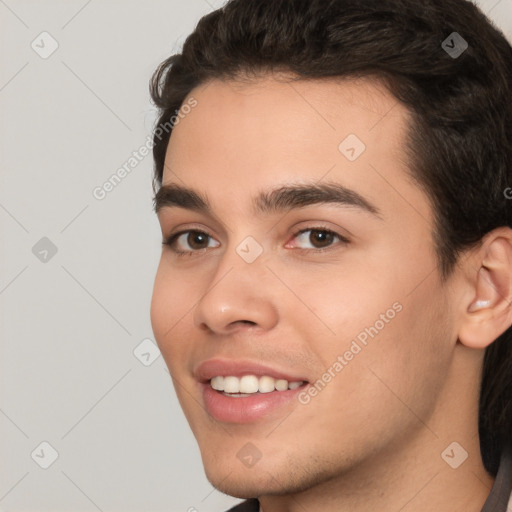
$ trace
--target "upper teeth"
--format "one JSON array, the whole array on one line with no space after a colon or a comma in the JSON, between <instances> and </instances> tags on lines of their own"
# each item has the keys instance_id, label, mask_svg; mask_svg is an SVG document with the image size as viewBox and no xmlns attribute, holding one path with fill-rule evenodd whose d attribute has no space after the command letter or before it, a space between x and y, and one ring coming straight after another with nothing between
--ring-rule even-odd
<instances>
[{"instance_id":1,"label":"upper teeth","mask_svg":"<svg viewBox=\"0 0 512 512\"><path fill-rule=\"evenodd\" d=\"M284 379L275 379L269 376L264 376L258 377L254 375L246 375L240 378L233 376L218 376L214 377L210 380L210 384L213 389L227 393L240 393L249 394L258 392L263 393L273 392L275 390L279 391L292 390L297 388L304 382L300 381L290 382Z\"/></svg>"}]
</instances>

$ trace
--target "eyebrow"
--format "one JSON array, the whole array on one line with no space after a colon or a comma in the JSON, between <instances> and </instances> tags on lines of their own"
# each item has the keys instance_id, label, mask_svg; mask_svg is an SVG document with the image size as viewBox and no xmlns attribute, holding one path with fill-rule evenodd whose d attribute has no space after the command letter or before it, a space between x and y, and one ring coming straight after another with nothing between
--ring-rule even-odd
<instances>
[{"instance_id":1,"label":"eyebrow","mask_svg":"<svg viewBox=\"0 0 512 512\"><path fill-rule=\"evenodd\" d=\"M380 218L380 210L368 200L355 191L337 183L328 182L319 184L297 184L285 185L275 189L259 193L253 200L253 210L255 214L262 213L267 214L284 212L319 204L332 204L358 208ZM212 215L212 207L207 197L192 189L176 184L161 185L154 198L154 208L157 214L164 207L178 207Z\"/></svg>"}]
</instances>

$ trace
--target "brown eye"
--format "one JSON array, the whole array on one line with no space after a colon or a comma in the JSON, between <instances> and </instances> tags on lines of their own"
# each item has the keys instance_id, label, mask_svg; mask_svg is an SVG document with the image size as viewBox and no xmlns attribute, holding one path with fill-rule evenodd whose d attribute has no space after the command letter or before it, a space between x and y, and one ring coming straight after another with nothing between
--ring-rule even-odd
<instances>
[{"instance_id":1,"label":"brown eye","mask_svg":"<svg viewBox=\"0 0 512 512\"><path fill-rule=\"evenodd\" d=\"M332 244L334 238L334 234L328 231L322 230L310 230L309 242L316 248L322 248L327 247Z\"/></svg>"},{"instance_id":2,"label":"brown eye","mask_svg":"<svg viewBox=\"0 0 512 512\"><path fill-rule=\"evenodd\" d=\"M219 247L220 244L212 237L206 233L196 230L186 230L172 235L164 241L164 245L169 246L176 254L192 254L208 248L212 248Z\"/></svg>"},{"instance_id":3,"label":"brown eye","mask_svg":"<svg viewBox=\"0 0 512 512\"><path fill-rule=\"evenodd\" d=\"M345 245L349 243L348 239L340 235L335 232L323 227L318 226L313 228L303 229L295 234L291 243L288 247L312 251L333 248L338 245Z\"/></svg>"},{"instance_id":4,"label":"brown eye","mask_svg":"<svg viewBox=\"0 0 512 512\"><path fill-rule=\"evenodd\" d=\"M210 237L206 234L201 232L196 232L192 231L188 233L187 239L187 243L190 248L196 250L203 249L208 247L208 241Z\"/></svg>"}]
</instances>

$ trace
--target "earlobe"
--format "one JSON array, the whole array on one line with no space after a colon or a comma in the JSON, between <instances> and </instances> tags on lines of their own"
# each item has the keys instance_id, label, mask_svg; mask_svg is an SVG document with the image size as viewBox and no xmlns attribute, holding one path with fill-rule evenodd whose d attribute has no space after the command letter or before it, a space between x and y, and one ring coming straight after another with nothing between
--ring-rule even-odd
<instances>
[{"instance_id":1,"label":"earlobe","mask_svg":"<svg viewBox=\"0 0 512 512\"><path fill-rule=\"evenodd\" d=\"M473 257L466 260L469 275L473 276L470 280L472 292L468 294L471 298L463 314L463 320L459 330L459 341L468 347L484 349L512 325L512 230L508 228L498 228L487 235Z\"/></svg>"}]
</instances>

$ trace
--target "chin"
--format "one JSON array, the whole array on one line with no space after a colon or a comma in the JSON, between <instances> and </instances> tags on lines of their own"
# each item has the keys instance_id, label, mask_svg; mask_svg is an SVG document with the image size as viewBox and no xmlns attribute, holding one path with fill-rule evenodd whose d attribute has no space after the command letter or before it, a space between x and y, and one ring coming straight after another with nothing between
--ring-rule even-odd
<instances>
[{"instance_id":1,"label":"chin","mask_svg":"<svg viewBox=\"0 0 512 512\"><path fill-rule=\"evenodd\" d=\"M224 470L220 471L216 468L209 469L205 468L206 476L211 485L221 492L234 497L242 499L254 498L266 494L280 494L281 490L276 488L276 482L272 480L271 476L264 470L254 468L242 471L234 469L226 474Z\"/></svg>"},{"instance_id":2,"label":"chin","mask_svg":"<svg viewBox=\"0 0 512 512\"><path fill-rule=\"evenodd\" d=\"M319 468L315 471L312 467L309 471L301 471L287 464L275 465L269 467L261 462L250 468L241 468L237 465L228 467L217 463L205 464L205 470L206 476L211 485L221 492L240 499L257 498L263 496L293 494L303 492L324 482L329 480L334 476L328 471Z\"/></svg>"}]
</instances>

